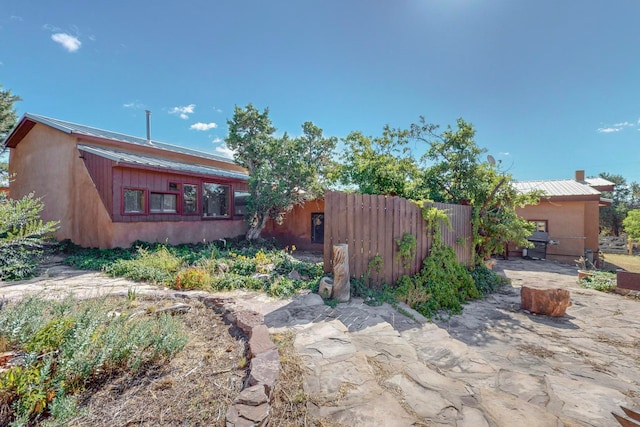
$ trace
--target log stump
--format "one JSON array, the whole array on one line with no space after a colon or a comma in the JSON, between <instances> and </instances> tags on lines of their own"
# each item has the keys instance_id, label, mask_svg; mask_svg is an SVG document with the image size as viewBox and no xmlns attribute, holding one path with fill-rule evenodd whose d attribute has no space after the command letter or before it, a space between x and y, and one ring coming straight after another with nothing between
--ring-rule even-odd
<instances>
[{"instance_id":1,"label":"log stump","mask_svg":"<svg viewBox=\"0 0 640 427\"><path fill-rule=\"evenodd\" d=\"M334 274L333 285L333 298L340 302L348 302L350 298L350 282L349 267L348 244L337 244L333 246L333 257L332 261Z\"/></svg>"}]
</instances>

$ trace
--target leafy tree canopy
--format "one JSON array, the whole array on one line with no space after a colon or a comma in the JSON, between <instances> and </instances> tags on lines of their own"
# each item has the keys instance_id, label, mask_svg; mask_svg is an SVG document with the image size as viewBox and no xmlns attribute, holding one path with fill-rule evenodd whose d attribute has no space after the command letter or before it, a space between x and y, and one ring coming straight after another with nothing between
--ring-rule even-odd
<instances>
[{"instance_id":1,"label":"leafy tree canopy","mask_svg":"<svg viewBox=\"0 0 640 427\"><path fill-rule=\"evenodd\" d=\"M236 106L233 118L228 120L229 132L225 141L228 147L235 151L234 159L236 163L246 168L250 175L248 184L250 195L247 208L247 219L250 227L246 236L248 240L257 239L269 218L281 222L285 215L296 205L316 197L322 192L324 185L324 177L330 164L332 153L337 142L336 138L323 136L323 130L310 122L305 122L302 126L302 136L292 137L285 133L282 137L275 136L275 129L269 117L267 108L261 112L249 103L244 109Z\"/></svg>"},{"instance_id":2,"label":"leafy tree canopy","mask_svg":"<svg viewBox=\"0 0 640 427\"><path fill-rule=\"evenodd\" d=\"M409 131L393 129L386 125L383 130L382 136L378 137L365 136L360 132L351 132L343 141L345 148L340 159L341 163L334 171L333 179L341 184L351 188L356 188L364 194L391 195L396 195L410 199L421 199L427 196L419 192L416 186L421 180L421 171L408 146L409 142Z\"/></svg>"},{"instance_id":3,"label":"leafy tree canopy","mask_svg":"<svg viewBox=\"0 0 640 427\"><path fill-rule=\"evenodd\" d=\"M640 240L640 209L635 209L629 211L626 217L623 221L623 223L625 230L628 234L629 238L635 240Z\"/></svg>"},{"instance_id":4,"label":"leafy tree canopy","mask_svg":"<svg viewBox=\"0 0 640 427\"><path fill-rule=\"evenodd\" d=\"M615 186L613 191L606 191L602 192L602 197L613 200L611 206L600 207L600 231L618 237L623 230L623 221L630 210L640 207L640 185L635 182L628 184L625 178L621 175L602 172L599 176L614 183Z\"/></svg>"},{"instance_id":5,"label":"leafy tree canopy","mask_svg":"<svg viewBox=\"0 0 640 427\"><path fill-rule=\"evenodd\" d=\"M4 142L5 138L15 125L17 120L17 114L14 107L14 103L21 100L21 98L15 95L11 94L11 91L2 89L2 85L0 85L0 142ZM0 145L0 184L8 178L8 164L6 156L3 156L4 149Z\"/></svg>"},{"instance_id":6,"label":"leafy tree canopy","mask_svg":"<svg viewBox=\"0 0 640 427\"><path fill-rule=\"evenodd\" d=\"M506 241L523 246L527 245L526 237L533 231L533 225L518 216L515 209L524 205L537 203L540 193L519 194L512 184L512 176L499 170L497 166L481 159L486 152L475 143L475 130L472 125L462 119L457 119L456 128L448 127L443 131L439 131L439 126L429 123L421 116L419 122L412 124L408 130L392 129L386 126L381 137L366 137L358 132L353 132L343 140L347 148L342 156L337 181L344 185L351 185L366 194L392 194L411 199L425 199L454 204L471 204L474 208L474 244L477 255L481 258L497 253L503 253ZM424 155L418 162L408 148L412 145L427 147Z\"/></svg>"}]
</instances>

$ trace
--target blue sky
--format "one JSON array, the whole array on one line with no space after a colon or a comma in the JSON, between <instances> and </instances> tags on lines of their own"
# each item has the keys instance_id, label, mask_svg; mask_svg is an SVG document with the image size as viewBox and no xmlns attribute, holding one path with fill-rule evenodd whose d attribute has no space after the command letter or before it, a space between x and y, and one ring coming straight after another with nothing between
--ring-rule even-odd
<instances>
[{"instance_id":1,"label":"blue sky","mask_svg":"<svg viewBox=\"0 0 640 427\"><path fill-rule=\"evenodd\" d=\"M152 111L152 138L211 152L220 151L235 104L267 108L278 131L298 135L302 123L308 119L324 129L326 135L343 137L355 129L369 135L379 135L384 124L406 128L420 116L443 127L461 117L475 125L477 144L485 148L518 180L572 178L576 169L585 169L587 177L607 172L623 175L629 181L640 181L640 2L633 0L604 1L428 0L357 0L257 1L249 0L157 1L113 0L108 2L0 0L0 84L24 99L17 106L18 114L34 113L138 136L145 136L145 108Z\"/></svg>"}]
</instances>

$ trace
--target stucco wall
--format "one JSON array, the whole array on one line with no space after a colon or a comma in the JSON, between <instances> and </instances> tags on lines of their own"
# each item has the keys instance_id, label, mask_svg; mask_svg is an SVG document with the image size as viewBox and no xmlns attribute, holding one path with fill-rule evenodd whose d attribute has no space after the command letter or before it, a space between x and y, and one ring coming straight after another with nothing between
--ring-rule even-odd
<instances>
[{"instance_id":1,"label":"stucco wall","mask_svg":"<svg viewBox=\"0 0 640 427\"><path fill-rule=\"evenodd\" d=\"M76 148L75 138L40 124L34 127L10 154L10 172L15 178L11 185L11 198L19 198L33 191L44 202L45 208L42 213L43 221L55 220L60 222L59 228L54 237L59 240L68 238L82 246L100 246L100 242L108 241L111 235L110 220L89 176Z\"/></svg>"},{"instance_id":2,"label":"stucco wall","mask_svg":"<svg viewBox=\"0 0 640 427\"><path fill-rule=\"evenodd\" d=\"M133 223L114 223L113 237L107 247L129 247L134 241L139 240L150 242L156 242L174 244L208 242L224 238L235 237L246 234L247 227L244 220L220 220L218 221L178 222L155 222Z\"/></svg>"},{"instance_id":3,"label":"stucco wall","mask_svg":"<svg viewBox=\"0 0 640 427\"><path fill-rule=\"evenodd\" d=\"M585 249L590 249L596 253L598 248L598 233L599 229L598 220L598 201L543 201L536 205L517 209L517 213L522 217L528 220L548 220L549 239L559 241L559 245L548 245L547 250L547 258L567 262L571 262L584 254Z\"/></svg>"},{"instance_id":4,"label":"stucco wall","mask_svg":"<svg viewBox=\"0 0 640 427\"><path fill-rule=\"evenodd\" d=\"M283 224L279 225L273 221L269 221L262 234L263 237L275 237L282 245L294 245L298 248L304 250L310 250L323 251L324 244L311 243L311 213L324 213L324 199L308 201L305 204L294 207L292 211L286 215Z\"/></svg>"}]
</instances>

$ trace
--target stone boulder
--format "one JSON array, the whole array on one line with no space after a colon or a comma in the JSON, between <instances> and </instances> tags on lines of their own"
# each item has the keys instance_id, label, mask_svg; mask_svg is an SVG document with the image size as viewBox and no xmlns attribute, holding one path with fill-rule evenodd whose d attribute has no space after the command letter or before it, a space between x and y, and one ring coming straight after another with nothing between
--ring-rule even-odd
<instances>
[{"instance_id":1,"label":"stone boulder","mask_svg":"<svg viewBox=\"0 0 640 427\"><path fill-rule=\"evenodd\" d=\"M545 315L553 317L560 317L565 315L567 307L571 306L570 293L568 290L555 288L538 288L526 286L522 286L521 291L521 308L532 313Z\"/></svg>"}]
</instances>

